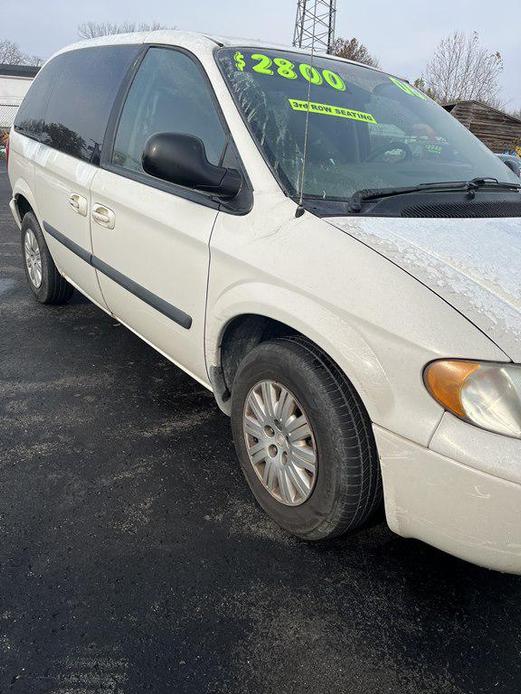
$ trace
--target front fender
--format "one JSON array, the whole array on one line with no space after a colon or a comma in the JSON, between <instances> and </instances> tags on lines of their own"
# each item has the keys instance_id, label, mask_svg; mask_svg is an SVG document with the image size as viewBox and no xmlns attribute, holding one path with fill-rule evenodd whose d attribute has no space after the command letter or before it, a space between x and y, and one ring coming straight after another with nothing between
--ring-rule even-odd
<instances>
[{"instance_id":1,"label":"front fender","mask_svg":"<svg viewBox=\"0 0 521 694\"><path fill-rule=\"evenodd\" d=\"M335 361L357 389L373 422L420 445L427 446L444 412L424 388L423 371L429 361L449 355L454 358L505 359L499 349L473 325L436 294L377 252L329 223L310 214L295 216L293 202L257 195L253 212L243 217L218 216L211 243L212 255L207 306L206 354L208 368L220 366L219 348L224 329L231 319L244 314L260 315L279 321L309 338Z\"/></svg>"},{"instance_id":2,"label":"front fender","mask_svg":"<svg viewBox=\"0 0 521 694\"><path fill-rule=\"evenodd\" d=\"M207 324L206 359L210 369L220 365L220 347L223 335L230 321L241 315L250 314L258 315L278 321L303 334L315 343L337 363L358 391L373 421L380 421L384 412L393 408L393 393L391 385L377 356L359 330L347 321L311 298L296 293L285 287L271 285L261 282L250 282L232 286L220 296L213 307Z\"/></svg>"}]
</instances>

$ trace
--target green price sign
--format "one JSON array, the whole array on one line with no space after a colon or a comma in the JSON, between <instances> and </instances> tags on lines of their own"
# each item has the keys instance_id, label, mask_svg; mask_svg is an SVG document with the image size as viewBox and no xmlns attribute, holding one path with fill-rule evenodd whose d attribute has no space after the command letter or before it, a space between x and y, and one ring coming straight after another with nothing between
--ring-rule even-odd
<instances>
[{"instance_id":1,"label":"green price sign","mask_svg":"<svg viewBox=\"0 0 521 694\"><path fill-rule=\"evenodd\" d=\"M283 78L290 80L304 79L314 85L321 85L328 86L338 91L346 91L346 85L341 76L329 69L319 70L315 67L307 63L295 63L285 57L280 57L272 58L266 55L259 53L255 53L245 56L241 51L236 51L234 55L234 61L237 70L241 72L247 70L260 74L270 76L277 75Z\"/></svg>"},{"instance_id":2,"label":"green price sign","mask_svg":"<svg viewBox=\"0 0 521 694\"><path fill-rule=\"evenodd\" d=\"M398 87L408 95L417 97L427 101L427 97L420 91L408 83L393 77L388 78Z\"/></svg>"}]
</instances>

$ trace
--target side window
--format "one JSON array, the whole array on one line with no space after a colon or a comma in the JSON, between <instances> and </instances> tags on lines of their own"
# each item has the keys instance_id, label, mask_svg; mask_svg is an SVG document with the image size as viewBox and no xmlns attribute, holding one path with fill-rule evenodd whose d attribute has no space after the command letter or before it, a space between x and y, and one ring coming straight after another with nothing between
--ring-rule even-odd
<instances>
[{"instance_id":1,"label":"side window","mask_svg":"<svg viewBox=\"0 0 521 694\"><path fill-rule=\"evenodd\" d=\"M208 159L212 164L218 164L221 160L227 137L217 112L210 88L200 68L185 54L176 50L160 48L152 48L147 52L130 89L121 116L115 140L112 163L135 172L142 172L141 159L145 144L149 137L158 132L173 132L194 135L203 141Z\"/></svg>"},{"instance_id":2,"label":"side window","mask_svg":"<svg viewBox=\"0 0 521 694\"><path fill-rule=\"evenodd\" d=\"M44 120L50 95L59 76L60 70L60 63L59 56L46 64L40 71L32 83L17 112L14 123L15 130L20 133L34 139L40 140L44 126Z\"/></svg>"},{"instance_id":3,"label":"side window","mask_svg":"<svg viewBox=\"0 0 521 694\"><path fill-rule=\"evenodd\" d=\"M22 133L34 137L49 146L83 160L98 164L104 135L111 110L121 83L140 46L118 45L81 49L60 54L44 67L31 87L20 109L14 127Z\"/></svg>"},{"instance_id":4,"label":"side window","mask_svg":"<svg viewBox=\"0 0 521 694\"><path fill-rule=\"evenodd\" d=\"M104 135L112 107L121 83L139 47L122 45L82 49L58 56L62 58L60 74L47 110L42 141L46 144L78 158L98 164Z\"/></svg>"}]
</instances>

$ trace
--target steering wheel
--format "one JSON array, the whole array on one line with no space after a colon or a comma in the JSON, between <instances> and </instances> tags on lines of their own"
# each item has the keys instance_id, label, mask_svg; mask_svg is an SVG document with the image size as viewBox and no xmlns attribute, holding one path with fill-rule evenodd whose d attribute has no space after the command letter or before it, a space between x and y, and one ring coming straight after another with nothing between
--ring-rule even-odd
<instances>
[{"instance_id":1,"label":"steering wheel","mask_svg":"<svg viewBox=\"0 0 521 694\"><path fill-rule=\"evenodd\" d=\"M398 161L408 161L412 159L412 151L409 145L403 142L397 141L391 141L379 146L370 153L366 159L367 162L371 162L378 158L383 153L392 151L397 149L402 150L406 155Z\"/></svg>"}]
</instances>

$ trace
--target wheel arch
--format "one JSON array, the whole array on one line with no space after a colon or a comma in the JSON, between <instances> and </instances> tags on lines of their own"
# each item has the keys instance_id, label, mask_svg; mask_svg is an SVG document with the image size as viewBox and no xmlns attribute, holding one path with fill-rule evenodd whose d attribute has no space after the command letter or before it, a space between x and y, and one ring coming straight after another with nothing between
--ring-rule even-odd
<instances>
[{"instance_id":1,"label":"wheel arch","mask_svg":"<svg viewBox=\"0 0 521 694\"><path fill-rule=\"evenodd\" d=\"M217 376L216 371L220 372L217 378L218 387L214 389L219 404L229 415L229 399L237 371L241 362L246 355L259 344L268 340L285 335L301 334L289 325L262 314L245 313L234 316L223 326L220 337L219 362L213 369L213 382Z\"/></svg>"},{"instance_id":2,"label":"wheel arch","mask_svg":"<svg viewBox=\"0 0 521 694\"><path fill-rule=\"evenodd\" d=\"M21 222L22 221L26 213L34 211L26 197L20 193L15 198L15 203L18 214Z\"/></svg>"},{"instance_id":3,"label":"wheel arch","mask_svg":"<svg viewBox=\"0 0 521 694\"><path fill-rule=\"evenodd\" d=\"M255 303L233 308L229 307L228 316L219 325L207 330L207 363L215 397L221 409L229 415L230 409L230 397L234 377L240 362L249 351L262 342L280 336L299 335L308 339L330 358L353 384L373 421L382 405L392 395L389 383L378 359L359 331L326 307L318 305L310 299L304 299L304 305L297 311L295 300L299 299L302 305L303 297L292 297L293 301L281 302L277 306ZM275 293L266 288L263 295L275 298ZM296 307L291 313L280 308L285 305Z\"/></svg>"},{"instance_id":4,"label":"wheel arch","mask_svg":"<svg viewBox=\"0 0 521 694\"><path fill-rule=\"evenodd\" d=\"M39 221L36 202L28 183L23 179L18 179L13 187L13 191L12 200L17 223L20 228L24 215L28 212L33 212Z\"/></svg>"}]
</instances>

